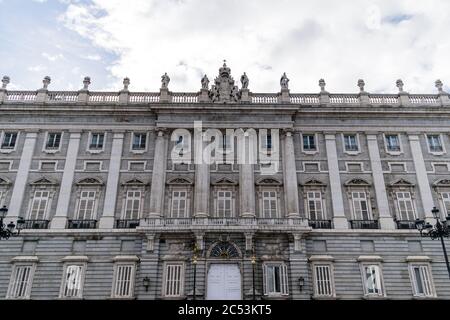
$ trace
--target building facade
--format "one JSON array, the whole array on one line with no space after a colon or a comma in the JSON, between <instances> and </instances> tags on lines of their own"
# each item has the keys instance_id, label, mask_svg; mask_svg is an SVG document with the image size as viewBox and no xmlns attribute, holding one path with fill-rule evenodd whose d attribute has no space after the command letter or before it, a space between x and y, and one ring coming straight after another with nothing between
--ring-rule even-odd
<instances>
[{"instance_id":1,"label":"building facade","mask_svg":"<svg viewBox=\"0 0 450 320\"><path fill-rule=\"evenodd\" d=\"M408 94L398 80L398 94L371 94L365 91L363 80L358 80L359 94L332 94L326 91L324 80L319 80L320 92L313 94L290 94L286 74L280 80L280 93L251 93L247 76L241 76L241 89L236 85L225 63L211 86L206 76L202 79L200 92L178 93L169 91L170 77L163 75L160 92L129 92L129 79L124 79L124 88L118 92L89 92L90 79L86 76L82 90L71 92L49 91L50 78L45 77L43 88L36 91L11 91L6 88L10 79L4 76L0 96L0 205L8 208L5 223L25 218L20 235L0 242L0 297L4 299L194 299L261 299L449 299L450 283L440 242L420 237L413 221L418 218L433 222L432 207L438 207L443 220L450 211L450 124L450 100L440 81L435 82L439 93L426 95ZM216 148L203 159L203 147L213 142Z\"/></svg>"}]
</instances>

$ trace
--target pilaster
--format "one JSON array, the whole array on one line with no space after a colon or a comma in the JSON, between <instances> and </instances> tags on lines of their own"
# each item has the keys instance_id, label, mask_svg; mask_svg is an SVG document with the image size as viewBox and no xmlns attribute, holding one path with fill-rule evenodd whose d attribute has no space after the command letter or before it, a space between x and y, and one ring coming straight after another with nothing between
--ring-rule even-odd
<instances>
[{"instance_id":1,"label":"pilaster","mask_svg":"<svg viewBox=\"0 0 450 320\"><path fill-rule=\"evenodd\" d=\"M283 156L284 170L284 190L286 197L286 209L287 217L292 218L300 218L299 210L298 187L296 168L295 157L294 145L292 133L292 130L286 130L284 140L284 152Z\"/></svg>"},{"instance_id":2,"label":"pilaster","mask_svg":"<svg viewBox=\"0 0 450 320\"><path fill-rule=\"evenodd\" d=\"M156 137L154 157L152 176L151 186L150 205L149 218L157 218L162 217L163 213L163 202L165 186L165 176L167 157L167 140L165 136L165 130L157 127L156 132Z\"/></svg>"}]
</instances>

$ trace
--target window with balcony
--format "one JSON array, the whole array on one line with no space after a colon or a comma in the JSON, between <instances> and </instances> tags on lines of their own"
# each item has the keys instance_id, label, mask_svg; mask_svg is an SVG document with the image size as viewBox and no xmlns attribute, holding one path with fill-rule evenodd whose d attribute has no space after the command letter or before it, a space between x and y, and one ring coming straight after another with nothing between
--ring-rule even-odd
<instances>
[{"instance_id":1,"label":"window with balcony","mask_svg":"<svg viewBox=\"0 0 450 320\"><path fill-rule=\"evenodd\" d=\"M232 195L232 191L224 190L218 190L217 193L217 217L225 218L232 217L233 215L233 205L232 207L233 200Z\"/></svg>"},{"instance_id":2,"label":"window with balcony","mask_svg":"<svg viewBox=\"0 0 450 320\"><path fill-rule=\"evenodd\" d=\"M441 140L441 136L439 135L427 135L427 140L428 144L429 152L434 153L442 153L444 152L444 148Z\"/></svg>"},{"instance_id":3,"label":"window with balcony","mask_svg":"<svg viewBox=\"0 0 450 320\"><path fill-rule=\"evenodd\" d=\"M84 274L85 264L66 264L64 268L63 277L63 281L60 294L60 298L82 298L82 290L84 278Z\"/></svg>"},{"instance_id":4,"label":"window with balcony","mask_svg":"<svg viewBox=\"0 0 450 320\"><path fill-rule=\"evenodd\" d=\"M415 213L413 201L411 197L411 193L409 192L398 192L396 193L397 197L397 203L399 216L397 217L401 220L408 221L414 221L415 219Z\"/></svg>"},{"instance_id":5,"label":"window with balcony","mask_svg":"<svg viewBox=\"0 0 450 320\"><path fill-rule=\"evenodd\" d=\"M184 267L183 263L166 263L164 273L163 290L163 295L166 297L181 297L184 293Z\"/></svg>"},{"instance_id":6,"label":"window with balcony","mask_svg":"<svg viewBox=\"0 0 450 320\"><path fill-rule=\"evenodd\" d=\"M15 149L18 135L18 132L4 132L2 141L1 145L1 149Z\"/></svg>"},{"instance_id":7,"label":"window with balcony","mask_svg":"<svg viewBox=\"0 0 450 320\"><path fill-rule=\"evenodd\" d=\"M289 295L288 284L288 279L287 266L283 263L277 263L267 263L263 264L264 295L270 296Z\"/></svg>"},{"instance_id":8,"label":"window with balcony","mask_svg":"<svg viewBox=\"0 0 450 320\"><path fill-rule=\"evenodd\" d=\"M303 143L302 145L303 151L308 152L313 152L317 151L317 148L315 136L314 134L303 134L302 137Z\"/></svg>"},{"instance_id":9,"label":"window with balcony","mask_svg":"<svg viewBox=\"0 0 450 320\"><path fill-rule=\"evenodd\" d=\"M358 152L359 150L358 139L356 134L345 134L343 135L344 143L344 151L349 152Z\"/></svg>"},{"instance_id":10,"label":"window with balcony","mask_svg":"<svg viewBox=\"0 0 450 320\"><path fill-rule=\"evenodd\" d=\"M387 152L392 152L394 153L401 152L401 147L399 135L395 134L386 134L385 137L385 143Z\"/></svg>"},{"instance_id":11,"label":"window with balcony","mask_svg":"<svg viewBox=\"0 0 450 320\"><path fill-rule=\"evenodd\" d=\"M9 287L8 289L7 298L12 299L29 299L31 294L31 290L34 272L36 265L32 263L30 264L14 264Z\"/></svg>"},{"instance_id":12,"label":"window with balcony","mask_svg":"<svg viewBox=\"0 0 450 320\"><path fill-rule=\"evenodd\" d=\"M48 191L42 190L38 190L34 192L34 194L28 217L29 220L45 220L47 217L47 212L49 201L50 196L50 192Z\"/></svg>"},{"instance_id":13,"label":"window with balcony","mask_svg":"<svg viewBox=\"0 0 450 320\"><path fill-rule=\"evenodd\" d=\"M91 133L91 135L89 145L89 150L103 150L104 144L105 133Z\"/></svg>"},{"instance_id":14,"label":"window with balcony","mask_svg":"<svg viewBox=\"0 0 450 320\"><path fill-rule=\"evenodd\" d=\"M187 191L183 190L176 190L172 191L171 212L171 217L174 218L185 218L188 216L187 211Z\"/></svg>"},{"instance_id":15,"label":"window with balcony","mask_svg":"<svg viewBox=\"0 0 450 320\"><path fill-rule=\"evenodd\" d=\"M132 150L137 151L141 151L146 149L146 142L147 134L145 133L133 133L132 138Z\"/></svg>"},{"instance_id":16,"label":"window with balcony","mask_svg":"<svg viewBox=\"0 0 450 320\"><path fill-rule=\"evenodd\" d=\"M431 275L430 268L428 264L410 264L410 268L409 268L413 291L413 295L419 297L433 297L435 296L433 283Z\"/></svg>"},{"instance_id":17,"label":"window with balcony","mask_svg":"<svg viewBox=\"0 0 450 320\"><path fill-rule=\"evenodd\" d=\"M59 150L61 142L62 134L61 132L50 132L48 133L47 134L47 140L45 144L45 150Z\"/></svg>"},{"instance_id":18,"label":"window with balcony","mask_svg":"<svg viewBox=\"0 0 450 320\"><path fill-rule=\"evenodd\" d=\"M351 192L352 202L353 206L352 204L353 215L355 220L372 220L372 217L368 203L367 197L365 192L361 192L355 191L357 192Z\"/></svg>"},{"instance_id":19,"label":"window with balcony","mask_svg":"<svg viewBox=\"0 0 450 320\"><path fill-rule=\"evenodd\" d=\"M278 216L278 210L277 199L278 201L277 192L274 190L267 190L262 192L262 212L263 218L277 218Z\"/></svg>"},{"instance_id":20,"label":"window with balcony","mask_svg":"<svg viewBox=\"0 0 450 320\"><path fill-rule=\"evenodd\" d=\"M83 190L80 194L79 204L78 209L77 215L77 219L82 220L91 220L95 219L96 199L96 191L90 190Z\"/></svg>"},{"instance_id":21,"label":"window with balcony","mask_svg":"<svg viewBox=\"0 0 450 320\"><path fill-rule=\"evenodd\" d=\"M443 192L441 193L442 203L442 208L444 209L443 214L444 217L450 214L450 192Z\"/></svg>"},{"instance_id":22,"label":"window with balcony","mask_svg":"<svg viewBox=\"0 0 450 320\"><path fill-rule=\"evenodd\" d=\"M310 220L325 220L325 216L324 215L322 198L321 193L320 191L309 191L311 192L307 192L307 205L308 215Z\"/></svg>"}]
</instances>

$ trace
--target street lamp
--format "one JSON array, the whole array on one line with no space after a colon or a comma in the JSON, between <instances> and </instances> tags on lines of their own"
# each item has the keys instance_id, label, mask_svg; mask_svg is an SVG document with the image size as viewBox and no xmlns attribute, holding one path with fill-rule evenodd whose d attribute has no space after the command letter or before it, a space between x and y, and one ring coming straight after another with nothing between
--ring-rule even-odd
<instances>
[{"instance_id":1,"label":"street lamp","mask_svg":"<svg viewBox=\"0 0 450 320\"><path fill-rule=\"evenodd\" d=\"M436 220L436 223L434 227L428 222L426 222L422 219L416 219L415 223L416 227L419 231L422 237L429 237L433 240L440 238L444 255L445 260L449 276L450 278L450 266L444 241L444 237L448 238L450 235L450 213L445 220L440 220L438 215L439 211L435 206L432 210L433 215Z\"/></svg>"},{"instance_id":2,"label":"street lamp","mask_svg":"<svg viewBox=\"0 0 450 320\"><path fill-rule=\"evenodd\" d=\"M254 248L252 249L253 253L251 258L252 268L252 284L253 296L253 300L256 300L255 282L255 273L256 261L256 257Z\"/></svg>"},{"instance_id":3,"label":"street lamp","mask_svg":"<svg viewBox=\"0 0 450 320\"><path fill-rule=\"evenodd\" d=\"M15 224L12 221L7 225L3 222L9 209L5 206L3 206L0 210L0 240L3 239L7 239L11 236L14 236L19 235L20 231L22 228L24 222L23 218L19 217L17 221L17 229Z\"/></svg>"}]
</instances>

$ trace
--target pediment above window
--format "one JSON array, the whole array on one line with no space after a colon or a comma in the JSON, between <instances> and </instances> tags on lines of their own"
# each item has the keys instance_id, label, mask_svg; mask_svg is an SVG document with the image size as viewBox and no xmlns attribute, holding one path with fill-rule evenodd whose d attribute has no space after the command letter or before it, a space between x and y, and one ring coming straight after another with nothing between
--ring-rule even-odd
<instances>
[{"instance_id":1,"label":"pediment above window","mask_svg":"<svg viewBox=\"0 0 450 320\"><path fill-rule=\"evenodd\" d=\"M132 178L134 179L131 179L127 181L122 184L124 186L143 186L147 184L141 180L137 178Z\"/></svg>"},{"instance_id":2,"label":"pediment above window","mask_svg":"<svg viewBox=\"0 0 450 320\"><path fill-rule=\"evenodd\" d=\"M30 185L34 186L43 185L57 185L58 183L46 177L42 177L30 183Z\"/></svg>"},{"instance_id":3,"label":"pediment above window","mask_svg":"<svg viewBox=\"0 0 450 320\"><path fill-rule=\"evenodd\" d=\"M84 178L80 180L75 184L83 186L87 186L92 185L90 186L99 185L103 185L103 183L100 179L91 177L87 178Z\"/></svg>"},{"instance_id":4,"label":"pediment above window","mask_svg":"<svg viewBox=\"0 0 450 320\"><path fill-rule=\"evenodd\" d=\"M414 187L414 184L404 179L398 179L390 184L390 187Z\"/></svg>"},{"instance_id":5,"label":"pediment above window","mask_svg":"<svg viewBox=\"0 0 450 320\"><path fill-rule=\"evenodd\" d=\"M433 184L434 187L450 187L450 179L442 179L435 181Z\"/></svg>"},{"instance_id":6,"label":"pediment above window","mask_svg":"<svg viewBox=\"0 0 450 320\"><path fill-rule=\"evenodd\" d=\"M359 178L354 178L344 183L345 186L350 187L367 187L371 185L369 182L363 179Z\"/></svg>"},{"instance_id":7,"label":"pediment above window","mask_svg":"<svg viewBox=\"0 0 450 320\"><path fill-rule=\"evenodd\" d=\"M190 178L182 177L176 177L169 179L167 182L167 184L172 185L192 185L193 183L193 182Z\"/></svg>"},{"instance_id":8,"label":"pediment above window","mask_svg":"<svg viewBox=\"0 0 450 320\"><path fill-rule=\"evenodd\" d=\"M220 178L215 180L212 184L213 185L230 186L234 186L238 184L237 182L232 179L226 177L222 177Z\"/></svg>"},{"instance_id":9,"label":"pediment above window","mask_svg":"<svg viewBox=\"0 0 450 320\"><path fill-rule=\"evenodd\" d=\"M275 178L262 178L256 181L256 185L273 185L278 186L282 185L281 181Z\"/></svg>"},{"instance_id":10,"label":"pediment above window","mask_svg":"<svg viewBox=\"0 0 450 320\"><path fill-rule=\"evenodd\" d=\"M314 186L320 187L324 187L327 185L321 181L318 180L313 178L306 181L303 185L303 187L316 187Z\"/></svg>"},{"instance_id":11,"label":"pediment above window","mask_svg":"<svg viewBox=\"0 0 450 320\"><path fill-rule=\"evenodd\" d=\"M11 181L6 178L0 178L0 185L4 186L12 184L11 183Z\"/></svg>"}]
</instances>

